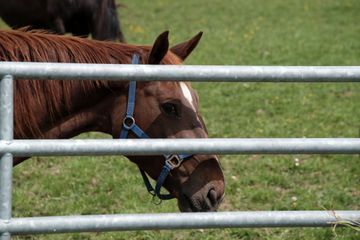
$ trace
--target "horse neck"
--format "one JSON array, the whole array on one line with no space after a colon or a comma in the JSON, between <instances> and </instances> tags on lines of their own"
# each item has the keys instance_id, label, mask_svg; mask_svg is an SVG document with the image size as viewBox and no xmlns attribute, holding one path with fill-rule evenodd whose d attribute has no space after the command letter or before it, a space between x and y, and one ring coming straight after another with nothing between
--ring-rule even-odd
<instances>
[{"instance_id":1,"label":"horse neck","mask_svg":"<svg viewBox=\"0 0 360 240\"><path fill-rule=\"evenodd\" d=\"M62 91L60 95L53 95L50 99L45 96L37 96L37 99L25 99L27 103L25 110L24 107L24 99L15 98L15 138L44 138L48 139L69 138L73 137L85 132L96 131L112 134L112 130L111 113L117 97L123 93L121 85L117 84L116 89L112 88L112 84L103 84L99 81L91 85L85 81L72 83L70 88ZM93 86L87 88L83 86L84 82L86 86ZM54 82L49 82L48 89L50 84L54 84ZM28 113L24 115L24 110ZM26 118L21 118L21 116L26 116ZM62 80L56 83L62 83Z\"/></svg>"}]
</instances>

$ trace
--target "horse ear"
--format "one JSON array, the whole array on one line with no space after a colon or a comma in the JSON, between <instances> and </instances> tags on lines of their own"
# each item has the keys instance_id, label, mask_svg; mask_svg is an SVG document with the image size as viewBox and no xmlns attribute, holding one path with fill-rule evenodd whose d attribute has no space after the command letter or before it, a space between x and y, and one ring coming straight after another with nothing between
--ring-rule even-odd
<instances>
[{"instance_id":1,"label":"horse ear","mask_svg":"<svg viewBox=\"0 0 360 240\"><path fill-rule=\"evenodd\" d=\"M164 32L158 36L154 43L149 55L148 60L148 64L159 64L161 61L165 56L167 52L169 47L169 43L168 38L169 31L166 31Z\"/></svg>"},{"instance_id":2,"label":"horse ear","mask_svg":"<svg viewBox=\"0 0 360 240\"><path fill-rule=\"evenodd\" d=\"M198 44L202 36L203 32L199 32L198 34L191 39L182 43L176 45L171 48L170 50L180 58L183 60L185 60L195 48Z\"/></svg>"}]
</instances>

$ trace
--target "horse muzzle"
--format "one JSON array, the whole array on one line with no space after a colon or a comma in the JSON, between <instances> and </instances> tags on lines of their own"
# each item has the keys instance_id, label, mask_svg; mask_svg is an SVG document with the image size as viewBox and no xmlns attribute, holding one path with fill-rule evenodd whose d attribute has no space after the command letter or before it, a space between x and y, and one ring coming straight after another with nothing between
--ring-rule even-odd
<instances>
[{"instance_id":1,"label":"horse muzzle","mask_svg":"<svg viewBox=\"0 0 360 240\"><path fill-rule=\"evenodd\" d=\"M212 158L208 160L201 162L191 174L187 181L182 184L181 189L178 196L178 204L180 211L185 212L204 212L217 211L224 196L224 192L225 186L223 173L221 169L218 161L216 157L212 155Z\"/></svg>"}]
</instances>

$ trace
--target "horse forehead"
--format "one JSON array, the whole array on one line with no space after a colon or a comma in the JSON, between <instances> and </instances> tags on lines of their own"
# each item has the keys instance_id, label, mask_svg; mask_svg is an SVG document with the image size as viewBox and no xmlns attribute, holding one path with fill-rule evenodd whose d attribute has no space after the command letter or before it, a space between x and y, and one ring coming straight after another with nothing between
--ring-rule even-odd
<instances>
[{"instance_id":1,"label":"horse forehead","mask_svg":"<svg viewBox=\"0 0 360 240\"><path fill-rule=\"evenodd\" d=\"M190 89L186 83L184 82L180 82L180 87L182 91L182 93L185 98L189 104L194 110L195 108L193 97L191 93Z\"/></svg>"},{"instance_id":2,"label":"horse forehead","mask_svg":"<svg viewBox=\"0 0 360 240\"><path fill-rule=\"evenodd\" d=\"M168 82L163 84L159 83L158 84L156 88L154 85L154 88L150 88L150 92L155 91L152 93L156 92L156 95L162 99L166 99L179 98L183 101L195 111L196 111L195 103L193 95L192 90L185 82Z\"/></svg>"}]
</instances>

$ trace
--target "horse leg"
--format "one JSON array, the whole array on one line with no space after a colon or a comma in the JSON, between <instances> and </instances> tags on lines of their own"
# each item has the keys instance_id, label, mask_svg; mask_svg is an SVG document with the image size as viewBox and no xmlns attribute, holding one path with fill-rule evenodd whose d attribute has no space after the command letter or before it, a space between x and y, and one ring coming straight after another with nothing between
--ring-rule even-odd
<instances>
[{"instance_id":1,"label":"horse leg","mask_svg":"<svg viewBox=\"0 0 360 240\"><path fill-rule=\"evenodd\" d=\"M106 0L99 2L98 6L93 5L95 8L93 12L91 32L93 38L100 40L114 40L118 39L122 42L126 41L125 40L124 36L121 30L118 17L116 6L114 0Z\"/></svg>"},{"instance_id":2,"label":"horse leg","mask_svg":"<svg viewBox=\"0 0 360 240\"><path fill-rule=\"evenodd\" d=\"M118 37L119 41L124 43L126 42L125 37L122 30L121 25L120 18L118 18L118 27L119 25L118 33Z\"/></svg>"},{"instance_id":3,"label":"horse leg","mask_svg":"<svg viewBox=\"0 0 360 240\"><path fill-rule=\"evenodd\" d=\"M57 33L63 35L66 33L63 19L59 17L57 17L54 19L53 26L53 30Z\"/></svg>"}]
</instances>

